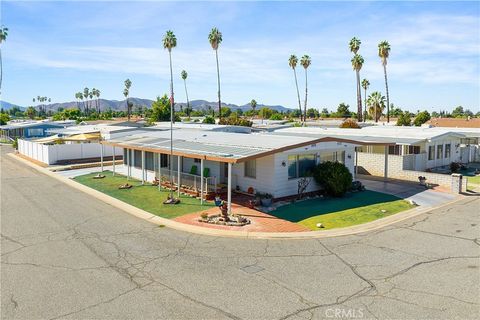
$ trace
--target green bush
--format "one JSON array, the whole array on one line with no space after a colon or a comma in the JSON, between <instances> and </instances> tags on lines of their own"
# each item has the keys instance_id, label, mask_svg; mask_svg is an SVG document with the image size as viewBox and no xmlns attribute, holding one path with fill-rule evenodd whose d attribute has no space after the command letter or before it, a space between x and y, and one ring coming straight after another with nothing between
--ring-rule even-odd
<instances>
[{"instance_id":1,"label":"green bush","mask_svg":"<svg viewBox=\"0 0 480 320\"><path fill-rule=\"evenodd\" d=\"M430 120L431 117L428 111L423 111L419 113L418 113L413 122L415 126L420 126L429 120Z\"/></svg>"},{"instance_id":2,"label":"green bush","mask_svg":"<svg viewBox=\"0 0 480 320\"><path fill-rule=\"evenodd\" d=\"M251 127L253 123L247 119L235 117L227 117L229 118L224 118L220 119L219 124L222 125L229 125L240 126Z\"/></svg>"},{"instance_id":3,"label":"green bush","mask_svg":"<svg viewBox=\"0 0 480 320\"><path fill-rule=\"evenodd\" d=\"M399 126L411 126L411 121L410 114L408 111L404 111L406 112L401 113L398 117L396 125Z\"/></svg>"},{"instance_id":4,"label":"green bush","mask_svg":"<svg viewBox=\"0 0 480 320\"><path fill-rule=\"evenodd\" d=\"M215 124L215 119L213 118L214 117L209 116L205 117L202 123L209 124Z\"/></svg>"},{"instance_id":5,"label":"green bush","mask_svg":"<svg viewBox=\"0 0 480 320\"><path fill-rule=\"evenodd\" d=\"M283 115L279 113L275 113L268 119L273 120L283 120Z\"/></svg>"},{"instance_id":6,"label":"green bush","mask_svg":"<svg viewBox=\"0 0 480 320\"><path fill-rule=\"evenodd\" d=\"M313 176L316 182L320 184L324 187L326 193L332 196L337 197L341 197L347 192L351 185L353 179L352 175L348 169L345 165L338 162L332 162L329 161L318 164L313 171Z\"/></svg>"},{"instance_id":7,"label":"green bush","mask_svg":"<svg viewBox=\"0 0 480 320\"><path fill-rule=\"evenodd\" d=\"M352 119L345 119L340 125L339 127L342 128L356 128L356 129L360 128L360 127L356 120Z\"/></svg>"}]
</instances>

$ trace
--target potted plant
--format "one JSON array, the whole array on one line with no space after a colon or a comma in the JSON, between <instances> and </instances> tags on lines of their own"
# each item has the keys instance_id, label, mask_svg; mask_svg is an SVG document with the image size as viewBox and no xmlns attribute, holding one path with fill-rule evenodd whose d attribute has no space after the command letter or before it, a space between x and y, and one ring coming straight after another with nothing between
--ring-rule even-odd
<instances>
[{"instance_id":1,"label":"potted plant","mask_svg":"<svg viewBox=\"0 0 480 320\"><path fill-rule=\"evenodd\" d=\"M261 198L261 202L262 206L266 207L270 207L272 203L273 195L272 195L268 193L264 193Z\"/></svg>"}]
</instances>

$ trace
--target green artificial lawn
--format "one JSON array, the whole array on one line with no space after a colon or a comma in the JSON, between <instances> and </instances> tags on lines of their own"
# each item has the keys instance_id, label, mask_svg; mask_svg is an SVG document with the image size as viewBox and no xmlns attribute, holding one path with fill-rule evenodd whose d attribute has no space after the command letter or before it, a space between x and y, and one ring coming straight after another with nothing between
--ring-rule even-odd
<instances>
[{"instance_id":1,"label":"green artificial lawn","mask_svg":"<svg viewBox=\"0 0 480 320\"><path fill-rule=\"evenodd\" d=\"M371 191L362 191L364 192L350 193L341 198L320 198L302 201L280 207L269 213L279 218L298 223L313 230L320 230L316 226L317 223L322 223L326 229L345 227L360 224L371 221L397 213L415 207L408 202L392 195ZM383 213L381 210L387 210Z\"/></svg>"},{"instance_id":2,"label":"green artificial lawn","mask_svg":"<svg viewBox=\"0 0 480 320\"><path fill-rule=\"evenodd\" d=\"M75 177L75 181L113 197L158 216L170 219L190 213L202 211L214 206L212 202L204 202L204 206L200 205L200 200L191 197L180 195L181 203L174 205L164 205L163 201L167 199L169 191L164 189L158 190L158 186L152 186L149 182L142 186L140 181L133 179L127 180L125 176L120 175L112 176L111 172L106 171L102 173L107 177L100 179L93 179L93 177L99 173L93 173ZM119 186L128 182L134 187L122 190L118 189ZM177 192L173 194L177 197Z\"/></svg>"}]
</instances>

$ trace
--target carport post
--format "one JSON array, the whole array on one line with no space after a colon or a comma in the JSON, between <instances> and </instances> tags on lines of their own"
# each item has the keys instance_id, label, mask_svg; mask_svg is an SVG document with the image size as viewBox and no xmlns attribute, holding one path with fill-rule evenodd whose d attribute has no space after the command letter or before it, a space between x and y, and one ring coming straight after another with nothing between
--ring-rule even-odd
<instances>
[{"instance_id":1,"label":"carport post","mask_svg":"<svg viewBox=\"0 0 480 320\"><path fill-rule=\"evenodd\" d=\"M142 173L142 185L144 185L145 181L145 152L143 149L141 152L141 157Z\"/></svg>"},{"instance_id":2,"label":"carport post","mask_svg":"<svg viewBox=\"0 0 480 320\"><path fill-rule=\"evenodd\" d=\"M201 177L200 175L201 192L200 196L201 200L201 205L203 205L203 200L204 184L203 182L204 178L204 159L201 159Z\"/></svg>"},{"instance_id":3,"label":"carport post","mask_svg":"<svg viewBox=\"0 0 480 320\"><path fill-rule=\"evenodd\" d=\"M158 188L159 192L161 189L161 183L162 179L161 174L161 155L163 154L159 153L158 156L158 174L159 172L158 179L159 179Z\"/></svg>"},{"instance_id":4,"label":"carport post","mask_svg":"<svg viewBox=\"0 0 480 320\"><path fill-rule=\"evenodd\" d=\"M126 158L127 168L127 180L129 180L130 176L130 153L129 149L126 149L126 156L127 160Z\"/></svg>"},{"instance_id":5,"label":"carport post","mask_svg":"<svg viewBox=\"0 0 480 320\"><path fill-rule=\"evenodd\" d=\"M177 185L178 197L180 197L180 193L181 179L181 162L182 158L179 154L177 157Z\"/></svg>"},{"instance_id":6,"label":"carport post","mask_svg":"<svg viewBox=\"0 0 480 320\"><path fill-rule=\"evenodd\" d=\"M101 162L101 172L105 171L103 169L103 158L104 150L104 146L105 145L101 144L101 150L100 154Z\"/></svg>"},{"instance_id":7,"label":"carport post","mask_svg":"<svg viewBox=\"0 0 480 320\"><path fill-rule=\"evenodd\" d=\"M227 192L228 210L228 214L231 214L231 197L232 187L231 189L232 181L232 163L229 162L228 165L228 181Z\"/></svg>"},{"instance_id":8,"label":"carport post","mask_svg":"<svg viewBox=\"0 0 480 320\"><path fill-rule=\"evenodd\" d=\"M116 175L115 174L115 163L116 159L115 154L115 146L113 146L113 155L112 170L112 176Z\"/></svg>"},{"instance_id":9,"label":"carport post","mask_svg":"<svg viewBox=\"0 0 480 320\"><path fill-rule=\"evenodd\" d=\"M386 181L388 177L388 153L389 147L387 144L384 148L384 180Z\"/></svg>"}]
</instances>

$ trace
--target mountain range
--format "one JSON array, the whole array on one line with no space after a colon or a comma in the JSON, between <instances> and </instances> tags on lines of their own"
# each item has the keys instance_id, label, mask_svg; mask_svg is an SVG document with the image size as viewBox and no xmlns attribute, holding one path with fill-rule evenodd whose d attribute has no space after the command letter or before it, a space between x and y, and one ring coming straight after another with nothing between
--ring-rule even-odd
<instances>
[{"instance_id":1,"label":"mountain range","mask_svg":"<svg viewBox=\"0 0 480 320\"><path fill-rule=\"evenodd\" d=\"M126 105L125 100L117 100L99 99L99 103L101 111L109 109L119 111L126 111ZM195 110L207 110L210 108L217 110L218 106L218 102L211 102L204 100L190 100L190 106ZM75 108L78 106L83 109L83 103L78 103L74 101L69 102L45 104L46 110L50 110L55 111L61 108L65 109L70 108ZM134 110L136 106L142 106L151 108L153 100L132 97L128 99L132 104L133 102ZM239 105L227 103L222 103L222 106L228 107L233 111L240 109L243 111L250 110L251 108L250 104ZM11 103L0 100L1 108L8 110L14 107L18 107L23 111L25 107L16 105ZM267 106L271 109L279 111L287 111L292 109L281 105L275 105L273 106ZM187 104L184 102L175 103L175 109L179 110L181 105L184 109ZM96 101L92 99L91 105L93 109L96 105ZM257 104L257 110L258 110L267 105Z\"/></svg>"}]
</instances>

